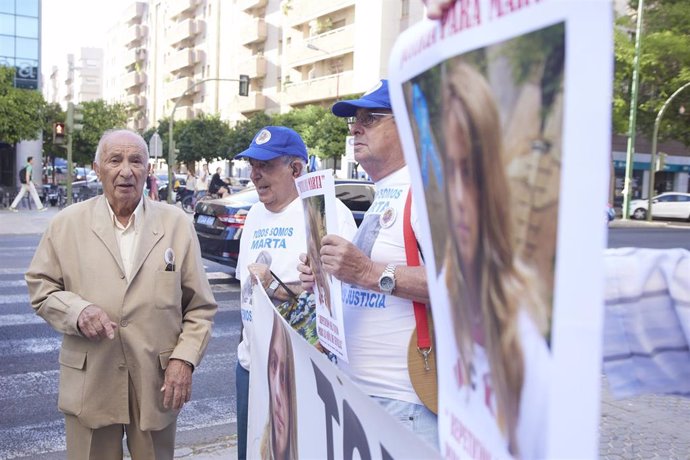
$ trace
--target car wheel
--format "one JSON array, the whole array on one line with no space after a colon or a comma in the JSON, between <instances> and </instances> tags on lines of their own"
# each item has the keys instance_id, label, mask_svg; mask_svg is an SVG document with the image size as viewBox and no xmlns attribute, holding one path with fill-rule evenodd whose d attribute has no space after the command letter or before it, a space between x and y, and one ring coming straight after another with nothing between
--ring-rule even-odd
<instances>
[{"instance_id":1,"label":"car wheel","mask_svg":"<svg viewBox=\"0 0 690 460\"><path fill-rule=\"evenodd\" d=\"M646 217L647 211L643 208L637 208L633 213L633 218L638 220L642 220L646 219Z\"/></svg>"}]
</instances>

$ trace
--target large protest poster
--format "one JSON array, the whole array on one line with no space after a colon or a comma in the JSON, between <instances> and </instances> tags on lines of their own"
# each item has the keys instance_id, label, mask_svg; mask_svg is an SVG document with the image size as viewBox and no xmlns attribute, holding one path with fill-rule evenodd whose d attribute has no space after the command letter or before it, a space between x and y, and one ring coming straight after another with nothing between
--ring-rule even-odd
<instances>
[{"instance_id":1,"label":"large protest poster","mask_svg":"<svg viewBox=\"0 0 690 460\"><path fill-rule=\"evenodd\" d=\"M317 333L321 344L336 355L340 359L348 361L343 318L341 281L326 272L321 265L321 240L327 234L339 234L338 221L336 211L336 203L334 179L331 170L320 170L302 176L296 179L296 184L303 204L307 243L307 256L315 278L314 293L316 307L317 325Z\"/></svg>"},{"instance_id":2,"label":"large protest poster","mask_svg":"<svg viewBox=\"0 0 690 460\"><path fill-rule=\"evenodd\" d=\"M458 1L442 21L425 21L400 36L391 57L389 72L391 99L412 178L414 202L420 212L421 236L436 332L439 391L439 429L441 453L447 458L596 458L601 350L602 304L602 256L606 235L604 219L609 166L612 29L611 3L606 1L545 0L515 2L480 0Z\"/></svg>"},{"instance_id":3,"label":"large protest poster","mask_svg":"<svg viewBox=\"0 0 690 460\"><path fill-rule=\"evenodd\" d=\"M388 414L374 401L362 392L320 352L301 337L278 315L260 284L254 287L252 299L254 323L262 327L256 327L251 347L250 393L247 449L247 458L322 459L342 458L377 459L438 459L438 453L415 436Z\"/></svg>"}]
</instances>

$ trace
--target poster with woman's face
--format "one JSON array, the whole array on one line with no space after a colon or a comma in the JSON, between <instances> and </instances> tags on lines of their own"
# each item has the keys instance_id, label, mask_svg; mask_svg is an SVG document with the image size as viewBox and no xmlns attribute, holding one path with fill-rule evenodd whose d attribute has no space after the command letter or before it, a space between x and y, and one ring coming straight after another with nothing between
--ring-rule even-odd
<instances>
[{"instance_id":1,"label":"poster with woman's face","mask_svg":"<svg viewBox=\"0 0 690 460\"><path fill-rule=\"evenodd\" d=\"M602 168L588 194L589 201L605 200L605 147L599 144L601 159L579 150L572 134L576 127L604 135L602 117L584 116L594 105L605 114L609 108L597 100L579 105L593 86L573 70L585 62L581 46L592 52L588 59L604 60L581 15L584 8L590 18L602 5L563 3L526 1L508 10L497 9L500 2L458 2L441 23L422 25L401 38L391 60L391 92L395 114L411 173L415 205L425 213L423 246L437 336L441 450L448 458L550 458L573 454L560 440L573 433L558 414L571 403L562 399L562 371L575 380L581 377L560 347L576 323L592 318L592 309L572 303L562 295L580 282L570 277L586 252L594 266L590 281L596 284L603 228L592 228L591 238L578 235L583 253L573 254L563 239L573 224L563 204L583 193L571 187L583 161L599 162ZM595 321L584 332L591 340L592 360L582 364L589 376L596 370L600 339ZM577 450L588 444L596 450L596 418L579 418L582 438ZM596 414L597 381L588 380L591 393L583 392L585 414ZM596 306L598 293L583 296L580 301ZM594 91L601 92L606 83L599 82ZM581 348L580 340L564 346Z\"/></svg>"}]
</instances>

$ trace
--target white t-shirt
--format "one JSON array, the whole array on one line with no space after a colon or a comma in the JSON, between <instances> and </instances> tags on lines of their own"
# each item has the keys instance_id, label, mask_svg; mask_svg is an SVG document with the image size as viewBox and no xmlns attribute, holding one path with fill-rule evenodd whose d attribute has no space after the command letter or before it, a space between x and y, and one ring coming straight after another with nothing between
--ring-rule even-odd
<instances>
[{"instance_id":1,"label":"white t-shirt","mask_svg":"<svg viewBox=\"0 0 690 460\"><path fill-rule=\"evenodd\" d=\"M407 353L409 341L416 326L412 301L381 293L369 291L343 283L344 326L346 331L349 363L339 361L339 366L366 394L421 404L410 382L407 363ZM353 240L354 244L375 262L387 264L407 265L403 232L404 205L408 195L410 180L408 169L405 167L377 182L375 198ZM411 221L415 234L419 234L418 219L412 206Z\"/></svg>"},{"instance_id":2,"label":"white t-shirt","mask_svg":"<svg viewBox=\"0 0 690 460\"><path fill-rule=\"evenodd\" d=\"M243 335L237 351L239 363L246 369L250 370L250 343L253 338L251 295L252 284L249 278L248 265L257 261L269 265L272 272L286 284L299 282L299 273L297 269L300 254L307 252L306 236L303 205L299 196L280 212L276 213L267 210L262 202L256 203L248 212L240 241L240 249L235 276L240 281L241 293L241 315L243 323ZM356 226L352 213L340 200L336 200L339 233L348 238L355 232Z\"/></svg>"}]
</instances>

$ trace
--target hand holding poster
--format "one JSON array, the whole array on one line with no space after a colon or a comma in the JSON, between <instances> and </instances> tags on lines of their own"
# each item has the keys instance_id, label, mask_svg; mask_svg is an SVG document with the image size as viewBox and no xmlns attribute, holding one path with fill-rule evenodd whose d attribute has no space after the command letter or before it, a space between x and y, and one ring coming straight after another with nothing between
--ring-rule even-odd
<instances>
[{"instance_id":1,"label":"hand holding poster","mask_svg":"<svg viewBox=\"0 0 690 460\"><path fill-rule=\"evenodd\" d=\"M263 326L256 329L251 349L250 396L247 453L247 458L280 459L315 458L403 459L434 459L439 454L398 423L376 402L362 392L320 352L301 337L279 316L259 283L254 287L252 299L254 322Z\"/></svg>"},{"instance_id":2,"label":"hand holding poster","mask_svg":"<svg viewBox=\"0 0 690 460\"><path fill-rule=\"evenodd\" d=\"M325 347L336 355L339 359L348 360L343 321L341 285L340 281L326 272L321 265L321 240L327 234L339 234L338 221L336 212L335 186L331 170L319 170L297 178L296 183L304 209L304 214L307 242L307 254L310 266L315 278L314 290L316 307L317 323L317 331L321 345Z\"/></svg>"},{"instance_id":3,"label":"hand holding poster","mask_svg":"<svg viewBox=\"0 0 690 460\"><path fill-rule=\"evenodd\" d=\"M439 387L439 425L441 452L447 458L589 458L596 457L601 328L601 256L606 233L599 214L606 199L609 145L611 60L611 5L607 2L554 1L510 2L482 0L457 2L440 22L424 22L406 32L396 44L390 63L390 94L411 175L415 204L421 212L421 235L435 324ZM577 189L578 179L587 176L587 188ZM582 70L597 68L596 76Z\"/></svg>"}]
</instances>

